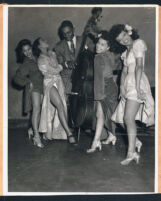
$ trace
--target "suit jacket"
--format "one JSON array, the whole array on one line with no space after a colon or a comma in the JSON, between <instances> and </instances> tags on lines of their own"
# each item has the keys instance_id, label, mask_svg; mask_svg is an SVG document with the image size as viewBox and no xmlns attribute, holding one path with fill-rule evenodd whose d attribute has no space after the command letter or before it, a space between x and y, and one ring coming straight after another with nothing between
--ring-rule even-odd
<instances>
[{"instance_id":1,"label":"suit jacket","mask_svg":"<svg viewBox=\"0 0 161 201\"><path fill-rule=\"evenodd\" d=\"M62 40L57 43L54 49L55 49L56 55L57 55L58 63L62 65L63 67L63 71L61 73L62 77L71 77L72 71L73 70L70 70L66 67L65 62L70 61L76 62L76 60L80 50L82 41L82 37L80 36L76 36L76 42L75 55L73 55L73 54L70 50L66 40Z\"/></svg>"}]
</instances>

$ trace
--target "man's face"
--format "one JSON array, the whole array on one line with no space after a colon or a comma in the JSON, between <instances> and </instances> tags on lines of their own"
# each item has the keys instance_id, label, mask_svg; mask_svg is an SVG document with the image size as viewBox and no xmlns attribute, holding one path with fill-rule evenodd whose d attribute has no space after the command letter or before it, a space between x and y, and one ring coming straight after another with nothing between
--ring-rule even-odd
<instances>
[{"instance_id":1,"label":"man's face","mask_svg":"<svg viewBox=\"0 0 161 201\"><path fill-rule=\"evenodd\" d=\"M70 41L73 39L74 35L74 30L70 27L66 26L68 27L64 27L62 30L63 35L65 39L65 40Z\"/></svg>"}]
</instances>

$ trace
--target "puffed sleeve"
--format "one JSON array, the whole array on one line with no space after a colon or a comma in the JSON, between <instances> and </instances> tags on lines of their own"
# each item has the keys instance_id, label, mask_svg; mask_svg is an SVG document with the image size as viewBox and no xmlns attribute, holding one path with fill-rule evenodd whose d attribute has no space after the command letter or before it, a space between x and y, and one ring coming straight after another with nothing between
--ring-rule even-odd
<instances>
[{"instance_id":1,"label":"puffed sleeve","mask_svg":"<svg viewBox=\"0 0 161 201\"><path fill-rule=\"evenodd\" d=\"M133 51L136 58L140 57L144 57L145 52L147 49L147 47L144 41L140 39L139 39L135 41L134 42L133 47Z\"/></svg>"},{"instance_id":2,"label":"puffed sleeve","mask_svg":"<svg viewBox=\"0 0 161 201\"><path fill-rule=\"evenodd\" d=\"M100 55L96 55L94 61L94 99L97 100L102 100L104 97L104 65L103 60Z\"/></svg>"}]
</instances>

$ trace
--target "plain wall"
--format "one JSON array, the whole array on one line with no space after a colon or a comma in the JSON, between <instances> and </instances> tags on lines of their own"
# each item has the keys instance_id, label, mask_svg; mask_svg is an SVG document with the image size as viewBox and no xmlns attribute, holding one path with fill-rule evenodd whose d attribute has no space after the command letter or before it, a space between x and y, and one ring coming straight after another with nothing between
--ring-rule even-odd
<instances>
[{"instance_id":1,"label":"plain wall","mask_svg":"<svg viewBox=\"0 0 161 201\"><path fill-rule=\"evenodd\" d=\"M33 42L39 36L43 37L48 40L48 41L52 48L59 40L57 32L61 22L66 19L71 20L75 26L75 30L76 34L81 35L84 27L90 15L91 7L70 7L66 7L31 8L9 8L8 25L8 115L9 119L21 119L28 118L22 115L22 90L17 90L12 84L12 79L18 67L16 62L15 51L14 51L17 44L20 40L25 38L29 39ZM119 23L126 23L131 25L139 31L140 38L144 39L147 45L148 49L146 56L145 71L149 79L151 86L155 86L155 21L156 23L155 14L155 8L137 8L133 7L121 8L117 7L113 8L107 7L103 9L103 17L100 26L104 29L109 30L112 25Z\"/></svg>"}]
</instances>

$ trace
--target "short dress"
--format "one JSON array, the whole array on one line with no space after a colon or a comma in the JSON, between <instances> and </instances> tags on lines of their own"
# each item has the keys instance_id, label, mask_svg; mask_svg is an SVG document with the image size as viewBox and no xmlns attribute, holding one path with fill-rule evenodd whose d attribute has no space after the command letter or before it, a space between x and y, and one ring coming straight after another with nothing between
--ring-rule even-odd
<instances>
[{"instance_id":1,"label":"short dress","mask_svg":"<svg viewBox=\"0 0 161 201\"><path fill-rule=\"evenodd\" d=\"M124 123L124 115L126 100L129 99L134 100L140 103L141 103L135 119L140 121L146 124L146 126L150 126L154 124L155 120L154 119L154 110L155 112L154 105L154 100L152 96L151 91L150 85L148 79L143 70L142 75L140 82L140 89L144 92L145 96L143 101L137 98L136 81L135 77L136 59L142 57L143 59L143 65L145 62L145 53L147 49L147 47L144 41L140 39L138 39L134 41L133 46L130 51L128 55L127 54L127 49L122 55L122 57L124 64L127 68L127 74L125 78L123 86L125 90L125 98L121 98L121 99L111 119L115 122L118 123Z\"/></svg>"},{"instance_id":2,"label":"short dress","mask_svg":"<svg viewBox=\"0 0 161 201\"><path fill-rule=\"evenodd\" d=\"M104 121L104 126L108 131L112 132L112 124L111 117L116 108L116 107L118 103L117 99L118 97L118 93L117 86L113 78L113 70L115 69L116 65L115 61L114 56L111 52L108 51L104 53L100 53L95 56L94 63L94 94L95 106L99 100L101 104L104 115L105 123Z\"/></svg>"},{"instance_id":3,"label":"short dress","mask_svg":"<svg viewBox=\"0 0 161 201\"><path fill-rule=\"evenodd\" d=\"M36 92L42 94L43 94L43 76L39 69L38 68L36 61L34 59L30 59L26 57L25 58L23 62L19 67L16 72L16 74L14 77L14 82L18 85L22 87L25 87L24 100L24 113L26 113L30 112L32 108L31 97L31 92ZM30 89L30 84L31 82L33 86L32 91Z\"/></svg>"},{"instance_id":4,"label":"short dress","mask_svg":"<svg viewBox=\"0 0 161 201\"><path fill-rule=\"evenodd\" d=\"M62 70L62 67L58 64L56 56L54 52L50 52L49 56L44 55L40 55L39 59L38 60L38 66L40 70L44 76L44 83L43 81L44 87L44 94L42 106L40 122L39 127L39 132L46 133L46 137L51 140L56 139L67 140L67 136L66 133L59 120L57 109L52 104L50 101L50 90L53 86L56 87L62 100L66 113L67 113L66 99L65 95L65 91L62 79L60 75L60 71Z\"/></svg>"}]
</instances>

